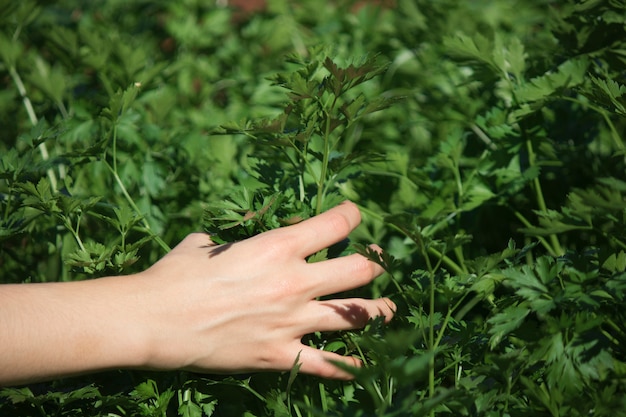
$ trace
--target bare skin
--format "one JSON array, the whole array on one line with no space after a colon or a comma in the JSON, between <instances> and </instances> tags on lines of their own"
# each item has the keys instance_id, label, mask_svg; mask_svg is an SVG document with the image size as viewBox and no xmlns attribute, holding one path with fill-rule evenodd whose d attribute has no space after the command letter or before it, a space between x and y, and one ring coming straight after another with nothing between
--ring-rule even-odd
<instances>
[{"instance_id":1,"label":"bare skin","mask_svg":"<svg viewBox=\"0 0 626 417\"><path fill-rule=\"evenodd\" d=\"M0 385L11 385L107 369L126 368L171 370L180 369L218 373L235 373L253 371L281 371L290 369L299 353L302 372L329 378L350 378L349 374L336 367L332 361L360 367L359 359L316 349L302 344L302 337L313 332L344 330L362 327L371 318L383 315L388 322L392 317L396 307L390 299L336 299L320 301L316 298L366 285L382 272L381 267L358 254L316 263L306 263L306 257L345 238L360 223L360 213L354 204L346 202L320 215L295 225L271 231L237 243L216 246L206 234L191 234L151 268L138 274L67 283L4 285L0 287Z\"/></svg>"}]
</instances>

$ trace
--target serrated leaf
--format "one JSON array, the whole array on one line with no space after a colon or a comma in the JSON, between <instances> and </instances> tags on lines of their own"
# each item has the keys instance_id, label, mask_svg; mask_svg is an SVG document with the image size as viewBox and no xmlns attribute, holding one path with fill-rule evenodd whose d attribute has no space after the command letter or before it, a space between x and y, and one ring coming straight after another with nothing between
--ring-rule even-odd
<instances>
[{"instance_id":1,"label":"serrated leaf","mask_svg":"<svg viewBox=\"0 0 626 417\"><path fill-rule=\"evenodd\" d=\"M444 46L453 54L462 57L475 59L489 65L493 65L492 56L493 47L490 41L480 33L477 33L470 37L462 33L458 33L453 36L444 37Z\"/></svg>"},{"instance_id":2,"label":"serrated leaf","mask_svg":"<svg viewBox=\"0 0 626 417\"><path fill-rule=\"evenodd\" d=\"M619 114L626 115L626 101L622 97L626 92L626 86L618 83L611 79L601 79L592 76L591 79L594 83L606 97L614 107L614 111Z\"/></svg>"},{"instance_id":3,"label":"serrated leaf","mask_svg":"<svg viewBox=\"0 0 626 417\"><path fill-rule=\"evenodd\" d=\"M29 400L35 398L33 393L30 388L26 387L21 388L2 388L0 391L0 397L6 398L14 404L22 403Z\"/></svg>"},{"instance_id":4,"label":"serrated leaf","mask_svg":"<svg viewBox=\"0 0 626 417\"><path fill-rule=\"evenodd\" d=\"M474 291L479 294L484 298L494 293L496 288L503 280L505 276L498 274L492 274L488 273L481 276L471 285L470 290Z\"/></svg>"},{"instance_id":5,"label":"serrated leaf","mask_svg":"<svg viewBox=\"0 0 626 417\"><path fill-rule=\"evenodd\" d=\"M549 264L546 263L548 258L542 258L546 261L539 264L539 268L536 273L530 266L525 265L520 268L509 268L501 272L505 278L504 283L514 288L517 294L524 299L532 310L542 314L547 313L555 307L555 302L550 292L544 283L552 281L556 275L556 270L549 268Z\"/></svg>"},{"instance_id":6,"label":"serrated leaf","mask_svg":"<svg viewBox=\"0 0 626 417\"><path fill-rule=\"evenodd\" d=\"M137 255L138 249L134 249L126 252L120 252L116 253L113 259L113 264L118 267L116 268L120 271L129 266L133 265L139 258Z\"/></svg>"},{"instance_id":7,"label":"serrated leaf","mask_svg":"<svg viewBox=\"0 0 626 417\"><path fill-rule=\"evenodd\" d=\"M501 312L488 319L489 326L488 330L491 335L489 342L490 348L494 349L501 343L502 339L520 326L524 321L526 317L531 311L527 305L522 304L508 307Z\"/></svg>"},{"instance_id":8,"label":"serrated leaf","mask_svg":"<svg viewBox=\"0 0 626 417\"><path fill-rule=\"evenodd\" d=\"M496 35L494 40L493 53L493 62L504 75L505 78L509 78L509 74L513 74L516 82L520 82L523 78L523 74L525 70L525 63L526 55L524 51L524 47L518 37L512 37L505 46L502 36Z\"/></svg>"},{"instance_id":9,"label":"serrated leaf","mask_svg":"<svg viewBox=\"0 0 626 417\"><path fill-rule=\"evenodd\" d=\"M613 273L618 272L622 272L626 271L626 253L622 250L617 253L613 253L606 259L602 265L602 268L606 269Z\"/></svg>"},{"instance_id":10,"label":"serrated leaf","mask_svg":"<svg viewBox=\"0 0 626 417\"><path fill-rule=\"evenodd\" d=\"M324 261L328 259L328 249L324 249L320 251L319 251L312 255L307 258L307 262L310 263L314 263Z\"/></svg>"},{"instance_id":11,"label":"serrated leaf","mask_svg":"<svg viewBox=\"0 0 626 417\"><path fill-rule=\"evenodd\" d=\"M287 390L286 388L287 393L291 393L291 388L301 368L302 364L300 361L300 356L301 352L298 352L297 356L296 357L290 370L289 377L287 385Z\"/></svg>"},{"instance_id":12,"label":"serrated leaf","mask_svg":"<svg viewBox=\"0 0 626 417\"><path fill-rule=\"evenodd\" d=\"M565 216L564 214L554 210L549 210L545 211L535 211L539 218L540 227L531 227L521 228L520 231L529 235L542 236L546 236L563 233L575 230L587 230L591 228L591 225L585 223L584 220Z\"/></svg>"},{"instance_id":13,"label":"serrated leaf","mask_svg":"<svg viewBox=\"0 0 626 417\"><path fill-rule=\"evenodd\" d=\"M141 86L139 83L135 83L123 90L119 89L110 98L108 107L102 110L102 115L112 121L117 122L120 117L131 107L136 98Z\"/></svg>"},{"instance_id":14,"label":"serrated leaf","mask_svg":"<svg viewBox=\"0 0 626 417\"><path fill-rule=\"evenodd\" d=\"M137 385L134 389L131 394L138 397L142 399L158 398L159 394L158 388L156 383L153 379L148 379L148 380Z\"/></svg>"},{"instance_id":15,"label":"serrated leaf","mask_svg":"<svg viewBox=\"0 0 626 417\"><path fill-rule=\"evenodd\" d=\"M487 201L493 198L496 194L491 191L484 183L477 181L472 181L467 187L467 189L464 194L464 198L462 203L459 208L460 210L469 211L484 204Z\"/></svg>"},{"instance_id":16,"label":"serrated leaf","mask_svg":"<svg viewBox=\"0 0 626 417\"><path fill-rule=\"evenodd\" d=\"M554 94L556 94L566 88L571 88L580 84L584 81L588 66L588 60L585 58L578 58L569 60L560 65L554 72L548 72L541 76L534 78L517 88L515 92L517 99L521 102L531 102L546 99Z\"/></svg>"}]
</instances>

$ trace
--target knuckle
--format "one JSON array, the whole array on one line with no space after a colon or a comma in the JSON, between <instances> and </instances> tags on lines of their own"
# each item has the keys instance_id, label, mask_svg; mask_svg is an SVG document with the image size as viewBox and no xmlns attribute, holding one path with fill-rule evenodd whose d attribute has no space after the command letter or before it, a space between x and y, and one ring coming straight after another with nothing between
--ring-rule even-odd
<instances>
[{"instance_id":1,"label":"knuckle","mask_svg":"<svg viewBox=\"0 0 626 417\"><path fill-rule=\"evenodd\" d=\"M198 242L201 240L208 240L208 235L204 233L199 232L195 232L187 235L183 240L192 243Z\"/></svg>"},{"instance_id":2,"label":"knuckle","mask_svg":"<svg viewBox=\"0 0 626 417\"><path fill-rule=\"evenodd\" d=\"M270 260L284 259L286 255L289 255L289 251L296 243L295 238L292 234L286 233L277 233L279 230L272 230L255 237L257 246L262 249L261 255Z\"/></svg>"},{"instance_id":3,"label":"knuckle","mask_svg":"<svg viewBox=\"0 0 626 417\"><path fill-rule=\"evenodd\" d=\"M272 295L271 299L274 299L278 302L288 300L296 294L300 293L300 288L294 281L294 280L289 277L288 278L277 280L272 287L271 291Z\"/></svg>"},{"instance_id":4,"label":"knuckle","mask_svg":"<svg viewBox=\"0 0 626 417\"><path fill-rule=\"evenodd\" d=\"M352 226L350 220L346 216L341 213L337 212L329 212L327 220L332 229L343 236L347 236L350 232L352 230Z\"/></svg>"},{"instance_id":5,"label":"knuckle","mask_svg":"<svg viewBox=\"0 0 626 417\"><path fill-rule=\"evenodd\" d=\"M211 240L211 236L209 234L201 232L196 232L188 234L181 243L183 243L186 245L201 247L213 246L217 245Z\"/></svg>"},{"instance_id":6,"label":"knuckle","mask_svg":"<svg viewBox=\"0 0 626 417\"><path fill-rule=\"evenodd\" d=\"M354 255L354 261L352 265L353 271L357 276L361 276L365 279L369 280L374 278L378 273L378 265L364 257L360 255Z\"/></svg>"}]
</instances>

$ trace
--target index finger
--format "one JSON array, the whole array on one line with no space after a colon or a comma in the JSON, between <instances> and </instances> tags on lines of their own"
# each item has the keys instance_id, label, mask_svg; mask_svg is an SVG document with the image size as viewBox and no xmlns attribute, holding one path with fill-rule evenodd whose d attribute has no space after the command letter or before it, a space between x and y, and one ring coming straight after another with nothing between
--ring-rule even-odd
<instances>
[{"instance_id":1,"label":"index finger","mask_svg":"<svg viewBox=\"0 0 626 417\"><path fill-rule=\"evenodd\" d=\"M346 201L339 205L323 213L297 224L278 230L283 233L286 241L294 245L293 250L299 255L305 257L330 246L346 238L353 229L357 227L361 220L360 212L357 206L352 202Z\"/></svg>"}]
</instances>

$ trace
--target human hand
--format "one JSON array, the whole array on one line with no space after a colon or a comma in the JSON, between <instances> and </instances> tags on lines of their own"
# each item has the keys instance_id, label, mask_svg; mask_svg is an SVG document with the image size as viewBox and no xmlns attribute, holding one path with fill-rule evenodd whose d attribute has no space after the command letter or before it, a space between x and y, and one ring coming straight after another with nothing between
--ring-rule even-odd
<instances>
[{"instance_id":1,"label":"human hand","mask_svg":"<svg viewBox=\"0 0 626 417\"><path fill-rule=\"evenodd\" d=\"M334 331L361 327L372 317L383 316L390 321L396 308L390 300L338 299L319 301L319 297L358 287L368 283L382 272L381 267L358 254L315 263L306 263L306 257L346 237L360 222L360 213L353 203L345 203L320 215L295 225L267 232L240 242L217 246L204 234L191 234L167 255L147 270L138 274L79 281L37 284L0 285L0 371L0 386L23 383L108 369L125 368L186 369L204 372L231 373L259 370L289 370L298 356L302 372L330 378L350 378L348 373L333 365L331 361L358 366L358 359L316 349L302 344L303 335L319 331Z\"/></svg>"},{"instance_id":2,"label":"human hand","mask_svg":"<svg viewBox=\"0 0 626 417\"><path fill-rule=\"evenodd\" d=\"M267 232L243 241L216 246L206 234L192 234L152 267L135 277L143 282L141 300L147 303L137 318L147 342L144 366L159 369L186 369L203 372L232 373L259 370L290 370L299 354L302 372L329 378L350 378L349 374L334 365L331 361L359 367L360 360L306 346L301 342L302 336L318 331L336 331L362 327L372 317L383 316L387 322L392 318L396 307L390 299L336 299L320 301L316 298L365 285L383 272L380 266L359 254L308 264L306 257L345 238L360 223L360 213L354 204L346 202L320 215L295 225Z\"/></svg>"}]
</instances>

